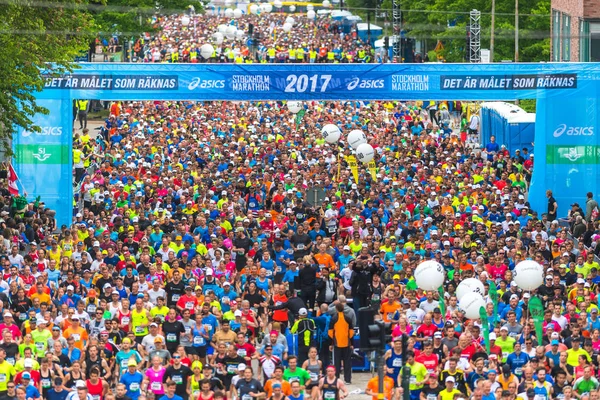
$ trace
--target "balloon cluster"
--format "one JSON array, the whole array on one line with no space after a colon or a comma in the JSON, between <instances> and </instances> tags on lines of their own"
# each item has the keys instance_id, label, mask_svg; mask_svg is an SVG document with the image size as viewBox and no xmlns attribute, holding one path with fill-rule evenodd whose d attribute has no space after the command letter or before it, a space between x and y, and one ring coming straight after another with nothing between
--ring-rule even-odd
<instances>
[{"instance_id":1,"label":"balloon cluster","mask_svg":"<svg viewBox=\"0 0 600 400\"><path fill-rule=\"evenodd\" d=\"M349 132L347 139L348 143L355 151L358 160L366 164L374 159L375 151L371 145L367 143L367 138L365 134L362 130L357 129ZM339 127L334 124L326 124L321 130L322 135L326 142L332 144L336 143L340 140L342 133Z\"/></svg>"},{"instance_id":2,"label":"balloon cluster","mask_svg":"<svg viewBox=\"0 0 600 400\"><path fill-rule=\"evenodd\" d=\"M483 283L480 279L472 278L468 278L461 281L456 290L456 296L459 302L459 307L469 319L479 319L481 307L486 307L485 292L485 288ZM420 289L425 290L436 291L443 285L446 275L445 271L442 265L433 260L427 260L418 265L414 272L414 276L415 282ZM540 264L532 260L524 260L517 264L513 272L513 279L519 288L530 291L539 288L543 283L544 270Z\"/></svg>"}]
</instances>

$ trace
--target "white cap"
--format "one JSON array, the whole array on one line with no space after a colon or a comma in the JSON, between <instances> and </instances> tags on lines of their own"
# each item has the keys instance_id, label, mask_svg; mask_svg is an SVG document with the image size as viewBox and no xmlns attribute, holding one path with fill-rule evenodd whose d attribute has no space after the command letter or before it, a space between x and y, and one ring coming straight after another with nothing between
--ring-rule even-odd
<instances>
[{"instance_id":1,"label":"white cap","mask_svg":"<svg viewBox=\"0 0 600 400\"><path fill-rule=\"evenodd\" d=\"M68 290L74 291L74 286L70 285L67 286L67 291L70 291Z\"/></svg>"},{"instance_id":2,"label":"white cap","mask_svg":"<svg viewBox=\"0 0 600 400\"><path fill-rule=\"evenodd\" d=\"M240 316L241 318L242 314L241 310L237 310L234 312L234 316L236 317Z\"/></svg>"},{"instance_id":3,"label":"white cap","mask_svg":"<svg viewBox=\"0 0 600 400\"><path fill-rule=\"evenodd\" d=\"M30 358L28 358L24 360L24 367L27 368L27 367L32 368L33 366L33 360Z\"/></svg>"},{"instance_id":4,"label":"white cap","mask_svg":"<svg viewBox=\"0 0 600 400\"><path fill-rule=\"evenodd\" d=\"M94 241L93 243L93 247L99 247L100 245L99 241Z\"/></svg>"},{"instance_id":5,"label":"white cap","mask_svg":"<svg viewBox=\"0 0 600 400\"><path fill-rule=\"evenodd\" d=\"M496 340L497 338L497 337L495 332L491 332L490 334L489 332L489 340Z\"/></svg>"},{"instance_id":6,"label":"white cap","mask_svg":"<svg viewBox=\"0 0 600 400\"><path fill-rule=\"evenodd\" d=\"M454 377L450 376L448 376L445 380L445 382L450 382L455 383L455 381Z\"/></svg>"},{"instance_id":7,"label":"white cap","mask_svg":"<svg viewBox=\"0 0 600 400\"><path fill-rule=\"evenodd\" d=\"M307 315L307 313L308 313L306 308L301 308L299 311L299 315Z\"/></svg>"},{"instance_id":8,"label":"white cap","mask_svg":"<svg viewBox=\"0 0 600 400\"><path fill-rule=\"evenodd\" d=\"M206 271L205 275L210 276L214 275L213 274L213 270L212 268L208 268Z\"/></svg>"}]
</instances>

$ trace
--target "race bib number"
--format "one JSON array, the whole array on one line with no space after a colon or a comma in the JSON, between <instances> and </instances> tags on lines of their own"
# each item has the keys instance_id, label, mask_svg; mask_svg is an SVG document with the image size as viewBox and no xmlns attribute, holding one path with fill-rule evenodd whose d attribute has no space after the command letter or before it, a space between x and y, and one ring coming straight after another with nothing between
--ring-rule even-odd
<instances>
[{"instance_id":1,"label":"race bib number","mask_svg":"<svg viewBox=\"0 0 600 400\"><path fill-rule=\"evenodd\" d=\"M305 249L305 245L303 244L299 244L297 247L298 250L303 250Z\"/></svg>"},{"instance_id":2,"label":"race bib number","mask_svg":"<svg viewBox=\"0 0 600 400\"><path fill-rule=\"evenodd\" d=\"M89 304L87 308L87 312L91 314L96 312L97 306L94 304Z\"/></svg>"},{"instance_id":3,"label":"race bib number","mask_svg":"<svg viewBox=\"0 0 600 400\"><path fill-rule=\"evenodd\" d=\"M181 384L183 383L183 379L182 376L173 376L172 378L173 382L175 382L177 384Z\"/></svg>"},{"instance_id":4,"label":"race bib number","mask_svg":"<svg viewBox=\"0 0 600 400\"><path fill-rule=\"evenodd\" d=\"M181 296L177 294L176 294L172 296L172 301L177 302L180 298Z\"/></svg>"},{"instance_id":5,"label":"race bib number","mask_svg":"<svg viewBox=\"0 0 600 400\"><path fill-rule=\"evenodd\" d=\"M121 324L124 325L128 325L130 322L130 318L128 317L123 317L121 320Z\"/></svg>"},{"instance_id":6,"label":"race bib number","mask_svg":"<svg viewBox=\"0 0 600 400\"><path fill-rule=\"evenodd\" d=\"M230 374L235 374L237 371L237 367L234 365L228 365L227 368L227 372Z\"/></svg>"},{"instance_id":7,"label":"race bib number","mask_svg":"<svg viewBox=\"0 0 600 400\"><path fill-rule=\"evenodd\" d=\"M100 400L100 395L92 395L91 398L92 396L92 400Z\"/></svg>"},{"instance_id":8,"label":"race bib number","mask_svg":"<svg viewBox=\"0 0 600 400\"><path fill-rule=\"evenodd\" d=\"M395 358L392 363L392 366L395 367L402 367L402 359L400 358Z\"/></svg>"},{"instance_id":9,"label":"race bib number","mask_svg":"<svg viewBox=\"0 0 600 400\"><path fill-rule=\"evenodd\" d=\"M139 334L145 333L144 332L144 328L140 326L138 326L137 328L136 326L135 332Z\"/></svg>"},{"instance_id":10,"label":"race bib number","mask_svg":"<svg viewBox=\"0 0 600 400\"><path fill-rule=\"evenodd\" d=\"M36 342L35 345L36 349L40 351L43 351L45 349L46 343L44 342Z\"/></svg>"},{"instance_id":11,"label":"race bib number","mask_svg":"<svg viewBox=\"0 0 600 400\"><path fill-rule=\"evenodd\" d=\"M240 398L243 400L252 400L252 396L248 395L244 395Z\"/></svg>"},{"instance_id":12,"label":"race bib number","mask_svg":"<svg viewBox=\"0 0 600 400\"><path fill-rule=\"evenodd\" d=\"M238 349L237 352L238 356L242 357L246 357L247 353L248 352L244 349Z\"/></svg>"},{"instance_id":13,"label":"race bib number","mask_svg":"<svg viewBox=\"0 0 600 400\"><path fill-rule=\"evenodd\" d=\"M410 379L410 383L411 385L415 385L417 384L417 380L415 376L411 376Z\"/></svg>"},{"instance_id":14,"label":"race bib number","mask_svg":"<svg viewBox=\"0 0 600 400\"><path fill-rule=\"evenodd\" d=\"M133 392L136 392L140 390L140 384L138 383L131 383L129 387L129 390Z\"/></svg>"},{"instance_id":15,"label":"race bib number","mask_svg":"<svg viewBox=\"0 0 600 400\"><path fill-rule=\"evenodd\" d=\"M334 392L328 391L324 393L324 399L329 400L335 400L336 396L336 394Z\"/></svg>"},{"instance_id":16,"label":"race bib number","mask_svg":"<svg viewBox=\"0 0 600 400\"><path fill-rule=\"evenodd\" d=\"M73 339L74 337L75 342L78 342L80 339L80 335L78 334L72 334Z\"/></svg>"},{"instance_id":17,"label":"race bib number","mask_svg":"<svg viewBox=\"0 0 600 400\"><path fill-rule=\"evenodd\" d=\"M293 382L299 381L300 380L299 377L290 377L288 380L290 384Z\"/></svg>"},{"instance_id":18,"label":"race bib number","mask_svg":"<svg viewBox=\"0 0 600 400\"><path fill-rule=\"evenodd\" d=\"M173 333L168 333L166 339L169 342L176 342L177 340L177 335Z\"/></svg>"},{"instance_id":19,"label":"race bib number","mask_svg":"<svg viewBox=\"0 0 600 400\"><path fill-rule=\"evenodd\" d=\"M41 382L42 388L50 388L52 386L51 383L50 379L42 379Z\"/></svg>"},{"instance_id":20,"label":"race bib number","mask_svg":"<svg viewBox=\"0 0 600 400\"><path fill-rule=\"evenodd\" d=\"M162 383L158 382L152 382L151 386L151 390L156 391L160 391L162 388Z\"/></svg>"},{"instance_id":21,"label":"race bib number","mask_svg":"<svg viewBox=\"0 0 600 400\"><path fill-rule=\"evenodd\" d=\"M194 306L194 303L192 302L186 302L185 304L185 308L189 310L192 310Z\"/></svg>"},{"instance_id":22,"label":"race bib number","mask_svg":"<svg viewBox=\"0 0 600 400\"><path fill-rule=\"evenodd\" d=\"M10 364L14 366L16 361L14 357L9 357L11 358L7 358L6 361Z\"/></svg>"},{"instance_id":23,"label":"race bib number","mask_svg":"<svg viewBox=\"0 0 600 400\"><path fill-rule=\"evenodd\" d=\"M521 367L517 367L519 368L515 368L515 375L519 376L522 375L522 371L523 372Z\"/></svg>"},{"instance_id":24,"label":"race bib number","mask_svg":"<svg viewBox=\"0 0 600 400\"><path fill-rule=\"evenodd\" d=\"M319 376L317 373L310 373L310 377L311 381L313 381L314 382L318 380Z\"/></svg>"},{"instance_id":25,"label":"race bib number","mask_svg":"<svg viewBox=\"0 0 600 400\"><path fill-rule=\"evenodd\" d=\"M329 233L335 233L336 231L336 227L329 227L328 230Z\"/></svg>"},{"instance_id":26,"label":"race bib number","mask_svg":"<svg viewBox=\"0 0 600 400\"><path fill-rule=\"evenodd\" d=\"M6 380L6 375L4 374L0 374L0 382L4 383L5 381L6 383L7 378Z\"/></svg>"},{"instance_id":27,"label":"race bib number","mask_svg":"<svg viewBox=\"0 0 600 400\"><path fill-rule=\"evenodd\" d=\"M201 336L195 336L193 340L194 345L201 346L203 346L205 343L205 341L203 337Z\"/></svg>"}]
</instances>

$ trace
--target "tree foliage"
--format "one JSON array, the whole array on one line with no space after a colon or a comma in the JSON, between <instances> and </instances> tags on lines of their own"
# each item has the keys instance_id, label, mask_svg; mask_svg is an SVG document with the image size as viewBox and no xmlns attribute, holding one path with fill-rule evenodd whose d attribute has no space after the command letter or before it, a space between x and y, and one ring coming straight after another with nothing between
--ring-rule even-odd
<instances>
[{"instance_id":1,"label":"tree foliage","mask_svg":"<svg viewBox=\"0 0 600 400\"><path fill-rule=\"evenodd\" d=\"M27 0L3 0L0 10L0 91L0 141L8 152L9 141L15 131L20 128L30 131L40 131L32 123L32 116L37 113L47 113L47 110L37 105L35 99L35 93L44 87L44 73L63 73L73 67L69 64L88 47L89 39L95 29L94 22L81 0L46 0L42 2Z\"/></svg>"},{"instance_id":2,"label":"tree foliage","mask_svg":"<svg viewBox=\"0 0 600 400\"><path fill-rule=\"evenodd\" d=\"M418 39L425 45L424 52L434 51L439 39L444 49L438 54L448 62L463 62L466 57L466 27L469 20L469 11L475 9L481 11L481 48L489 49L491 32L491 0L484 0L401 0L403 27L408 37ZM519 43L520 51L519 61L527 62L548 61L550 54L550 0L520 0L519 5ZM496 0L495 43L494 61L514 60L515 30L515 0ZM356 13L364 15L370 0L345 0L348 7ZM382 8L391 18L392 0L384 0L380 3Z\"/></svg>"},{"instance_id":3,"label":"tree foliage","mask_svg":"<svg viewBox=\"0 0 600 400\"><path fill-rule=\"evenodd\" d=\"M152 17L157 13L170 15L171 14L181 14L188 10L191 4L198 13L202 10L202 3L198 0L101 0L103 4L99 7L91 7L93 17L103 33L112 34L118 32L128 37L137 36L145 32L151 32L156 30L157 26L152 23Z\"/></svg>"}]
</instances>

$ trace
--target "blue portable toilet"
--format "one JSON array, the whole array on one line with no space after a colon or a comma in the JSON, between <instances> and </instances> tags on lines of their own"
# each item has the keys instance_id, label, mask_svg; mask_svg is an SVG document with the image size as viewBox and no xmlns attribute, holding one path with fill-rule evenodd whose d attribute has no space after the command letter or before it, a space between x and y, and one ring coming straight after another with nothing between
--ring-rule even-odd
<instances>
[{"instance_id":1,"label":"blue portable toilet","mask_svg":"<svg viewBox=\"0 0 600 400\"><path fill-rule=\"evenodd\" d=\"M344 17L352 16L352 13L348 11L344 10L334 10L330 12L331 19L332 19L336 21L342 21Z\"/></svg>"},{"instance_id":2,"label":"blue portable toilet","mask_svg":"<svg viewBox=\"0 0 600 400\"><path fill-rule=\"evenodd\" d=\"M355 29L356 25L362 21L361 17L355 15L351 15L349 16L343 17L341 22L342 26L342 30L344 34L349 34Z\"/></svg>"},{"instance_id":3,"label":"blue portable toilet","mask_svg":"<svg viewBox=\"0 0 600 400\"><path fill-rule=\"evenodd\" d=\"M377 38L383 34L383 28L379 26L374 24L364 23L357 23L356 26L359 39L364 42L367 42L368 38L368 30L370 25L371 35L371 40L369 44L373 46Z\"/></svg>"},{"instance_id":4,"label":"blue portable toilet","mask_svg":"<svg viewBox=\"0 0 600 400\"><path fill-rule=\"evenodd\" d=\"M481 104L480 115L480 124L483 146L488 143L492 135L496 136L496 142L500 145L505 145L510 152L511 156L514 156L516 150L526 148L532 153L535 133L535 113L528 113L518 106L514 104L503 102L486 102Z\"/></svg>"}]
</instances>

